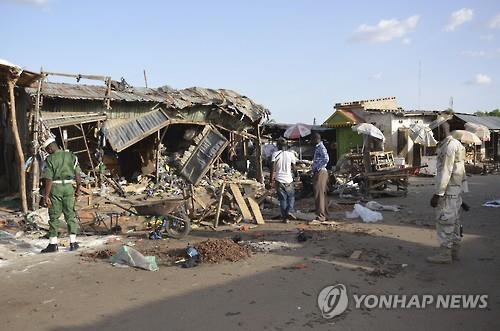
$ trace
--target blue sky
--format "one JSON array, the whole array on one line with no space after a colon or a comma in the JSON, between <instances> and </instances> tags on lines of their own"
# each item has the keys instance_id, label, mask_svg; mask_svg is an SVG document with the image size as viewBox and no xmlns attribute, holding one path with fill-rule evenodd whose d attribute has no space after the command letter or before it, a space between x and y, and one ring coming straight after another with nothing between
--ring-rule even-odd
<instances>
[{"instance_id":1,"label":"blue sky","mask_svg":"<svg viewBox=\"0 0 500 331\"><path fill-rule=\"evenodd\" d=\"M455 112L468 112L500 108L500 1L300 1L296 0L242 1L136 1L0 0L0 28L4 35L0 50L0 57L28 69L78 73L110 75L117 80L123 76L131 85L144 85L142 70L147 70L149 86L169 85L176 88L195 86L233 89L268 107L276 120L283 122L322 122L330 115L336 102L391 96L397 96L399 105L409 109L445 109L453 96ZM419 61L421 65L421 97L419 103L418 92Z\"/></svg>"}]
</instances>

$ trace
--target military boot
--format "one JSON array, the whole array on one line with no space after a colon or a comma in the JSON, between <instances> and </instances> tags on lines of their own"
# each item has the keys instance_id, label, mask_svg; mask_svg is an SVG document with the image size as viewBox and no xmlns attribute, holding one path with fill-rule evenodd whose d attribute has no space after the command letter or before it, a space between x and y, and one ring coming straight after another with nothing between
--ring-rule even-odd
<instances>
[{"instance_id":1,"label":"military boot","mask_svg":"<svg viewBox=\"0 0 500 331\"><path fill-rule=\"evenodd\" d=\"M431 263L440 264L448 264L452 262L452 250L451 248L441 247L438 254L433 256L427 257L427 262Z\"/></svg>"},{"instance_id":2,"label":"military boot","mask_svg":"<svg viewBox=\"0 0 500 331\"><path fill-rule=\"evenodd\" d=\"M58 245L56 244L48 244L48 246L44 249L41 250L41 253L46 253L57 252L58 250Z\"/></svg>"},{"instance_id":3,"label":"military boot","mask_svg":"<svg viewBox=\"0 0 500 331\"><path fill-rule=\"evenodd\" d=\"M460 245L456 244L453 244L451 252L452 260L456 260L456 261L460 260L459 253L460 249Z\"/></svg>"}]
</instances>

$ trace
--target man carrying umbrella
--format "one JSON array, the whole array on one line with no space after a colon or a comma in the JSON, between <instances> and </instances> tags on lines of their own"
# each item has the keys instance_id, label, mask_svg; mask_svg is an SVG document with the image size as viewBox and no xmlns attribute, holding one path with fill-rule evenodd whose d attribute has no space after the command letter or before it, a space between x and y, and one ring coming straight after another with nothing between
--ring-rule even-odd
<instances>
[{"instance_id":1,"label":"man carrying umbrella","mask_svg":"<svg viewBox=\"0 0 500 331\"><path fill-rule=\"evenodd\" d=\"M328 177L328 172L326 168L329 161L329 156L326 148L321 141L321 136L317 133L312 134L312 142L315 146L315 150L313 160L312 169L314 188L315 203L317 219L319 221L324 221L328 219L326 196Z\"/></svg>"},{"instance_id":2,"label":"man carrying umbrella","mask_svg":"<svg viewBox=\"0 0 500 331\"><path fill-rule=\"evenodd\" d=\"M433 208L437 208L436 223L436 227L440 248L438 254L427 258L427 262L441 264L450 263L454 260L458 260L459 243L461 239L460 232L459 214L462 203L462 193L468 191L467 186L465 168L465 149L461 143L450 134L449 124L445 122L440 126L443 138L438 145L437 156L437 164L436 191L431 200L430 203Z\"/></svg>"}]
</instances>

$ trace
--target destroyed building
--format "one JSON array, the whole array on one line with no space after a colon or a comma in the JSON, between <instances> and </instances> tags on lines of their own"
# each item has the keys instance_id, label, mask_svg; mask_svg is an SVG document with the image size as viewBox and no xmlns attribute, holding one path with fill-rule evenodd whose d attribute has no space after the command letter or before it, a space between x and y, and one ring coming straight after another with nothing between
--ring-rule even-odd
<instances>
[{"instance_id":1,"label":"destroyed building","mask_svg":"<svg viewBox=\"0 0 500 331\"><path fill-rule=\"evenodd\" d=\"M225 162L245 164L249 161L258 165L258 154L250 155L247 148L250 141L259 139L259 125L270 114L267 109L255 103L250 99L231 90L194 87L185 89L131 87L124 81L113 81L108 77L62 74L77 79L95 79L103 81L103 85L89 85L46 82L46 78L50 73L37 74L27 83L17 84L15 88L15 104L20 140L26 161L28 195L33 206L39 189L39 173L43 159L39 149L39 137L44 130L54 135L59 145L77 154L87 179L97 182L99 166L103 165L115 176L130 179L138 175L157 174L160 149L179 152L180 162L185 161L178 171L191 172L185 176L199 182L201 169L195 169L203 153L202 138L211 139L210 143L218 144L215 157L205 160L210 163L220 156ZM4 161L0 170L2 190L13 192L18 191L18 177L10 175L19 171L18 165L12 162L14 156L12 139L2 139L2 150ZM2 134L9 136L6 88L1 88L0 100L2 120ZM183 154L188 148L191 156L195 147L200 151L190 163L191 168L187 169L187 153ZM194 141L201 146L192 146ZM192 175L198 170L197 176Z\"/></svg>"}]
</instances>

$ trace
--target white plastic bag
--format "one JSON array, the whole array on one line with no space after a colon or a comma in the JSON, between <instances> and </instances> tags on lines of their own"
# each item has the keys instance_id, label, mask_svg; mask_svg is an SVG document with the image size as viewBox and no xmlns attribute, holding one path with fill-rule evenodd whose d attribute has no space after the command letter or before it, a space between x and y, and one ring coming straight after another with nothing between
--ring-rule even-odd
<instances>
[{"instance_id":1,"label":"white plastic bag","mask_svg":"<svg viewBox=\"0 0 500 331\"><path fill-rule=\"evenodd\" d=\"M346 212L346 217L349 218L354 218L361 217L363 221L363 222L368 223L376 222L384 219L381 213L374 211L371 210L365 207L360 204L356 204L355 203L353 212Z\"/></svg>"}]
</instances>

